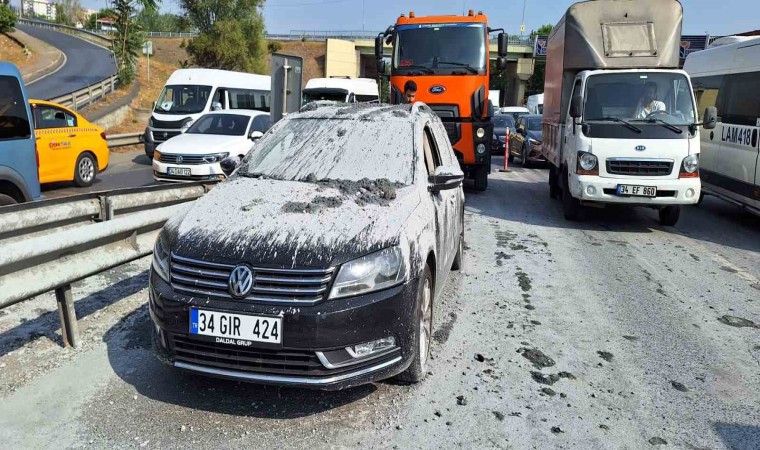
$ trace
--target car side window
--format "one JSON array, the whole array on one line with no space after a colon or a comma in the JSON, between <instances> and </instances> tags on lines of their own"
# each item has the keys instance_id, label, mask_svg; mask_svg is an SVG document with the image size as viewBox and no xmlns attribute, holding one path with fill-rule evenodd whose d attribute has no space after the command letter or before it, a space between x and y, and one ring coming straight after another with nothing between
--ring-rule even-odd
<instances>
[{"instance_id":1,"label":"car side window","mask_svg":"<svg viewBox=\"0 0 760 450\"><path fill-rule=\"evenodd\" d=\"M249 131L249 134L254 131L258 131L264 133L269 129L270 119L268 115L260 115L254 117L252 121L251 127Z\"/></svg>"},{"instance_id":2,"label":"car side window","mask_svg":"<svg viewBox=\"0 0 760 450\"><path fill-rule=\"evenodd\" d=\"M39 117L38 124L38 128L44 129L55 128L77 127L77 122L76 117L62 109L50 106L38 106L37 109Z\"/></svg>"},{"instance_id":3,"label":"car side window","mask_svg":"<svg viewBox=\"0 0 760 450\"><path fill-rule=\"evenodd\" d=\"M441 165L456 165L456 159L450 149L450 142L445 128L442 123L438 122L431 127L437 146L438 152L440 156Z\"/></svg>"},{"instance_id":4,"label":"car side window","mask_svg":"<svg viewBox=\"0 0 760 450\"><path fill-rule=\"evenodd\" d=\"M436 167L440 166L440 157L431 132L429 128L425 127L422 140L426 166L429 176L434 175Z\"/></svg>"}]
</instances>

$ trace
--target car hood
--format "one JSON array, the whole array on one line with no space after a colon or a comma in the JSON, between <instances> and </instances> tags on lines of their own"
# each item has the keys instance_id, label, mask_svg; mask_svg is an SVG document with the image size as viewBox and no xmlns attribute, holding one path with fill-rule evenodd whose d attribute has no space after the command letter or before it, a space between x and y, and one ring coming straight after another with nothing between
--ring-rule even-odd
<instances>
[{"instance_id":1,"label":"car hood","mask_svg":"<svg viewBox=\"0 0 760 450\"><path fill-rule=\"evenodd\" d=\"M398 243L402 228L420 202L420 197L415 187L367 182L362 186L355 182L328 181L315 183L246 178L235 176L225 182L221 183L196 202L186 215L169 220L165 228L172 252L181 256L214 262L227 263L246 262L257 266L287 268L327 268Z\"/></svg>"},{"instance_id":2,"label":"car hood","mask_svg":"<svg viewBox=\"0 0 760 450\"><path fill-rule=\"evenodd\" d=\"M168 154L206 154L222 152L230 152L233 148L238 151L240 147L249 148L253 146L253 142L243 136L208 135L204 134L188 134L184 133L170 139L161 145L159 151Z\"/></svg>"},{"instance_id":3,"label":"car hood","mask_svg":"<svg viewBox=\"0 0 760 450\"><path fill-rule=\"evenodd\" d=\"M535 140L541 142L542 140L542 131L534 131L528 130L527 133L527 138Z\"/></svg>"}]
</instances>

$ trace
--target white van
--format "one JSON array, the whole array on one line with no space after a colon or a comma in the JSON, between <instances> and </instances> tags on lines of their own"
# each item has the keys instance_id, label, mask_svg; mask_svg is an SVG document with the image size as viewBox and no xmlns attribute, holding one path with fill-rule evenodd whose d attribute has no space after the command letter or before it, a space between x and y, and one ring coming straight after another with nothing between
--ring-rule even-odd
<instances>
[{"instance_id":1,"label":"white van","mask_svg":"<svg viewBox=\"0 0 760 450\"><path fill-rule=\"evenodd\" d=\"M756 214L760 214L760 108L760 37L731 39L734 43L723 45L724 39L715 46L703 51L691 53L687 58L684 68L690 75L698 104L698 112L712 106L717 107L718 115L717 126L713 131L701 135L702 149L700 160L700 174L704 191L739 205Z\"/></svg>"},{"instance_id":2,"label":"white van","mask_svg":"<svg viewBox=\"0 0 760 450\"><path fill-rule=\"evenodd\" d=\"M542 115L543 113L544 93L540 94L533 95L528 97L527 101L526 106L530 112L530 114L538 115Z\"/></svg>"},{"instance_id":3,"label":"white van","mask_svg":"<svg viewBox=\"0 0 760 450\"><path fill-rule=\"evenodd\" d=\"M304 105L312 101L325 100L335 101L345 103L370 102L379 102L379 90L376 80L364 78L353 79L345 78L315 78L308 81L302 93L303 95L302 99Z\"/></svg>"},{"instance_id":4,"label":"white van","mask_svg":"<svg viewBox=\"0 0 760 450\"><path fill-rule=\"evenodd\" d=\"M214 110L235 109L256 110L270 112L270 101L271 81L269 76L212 69L179 69L172 73L154 105L153 111L144 135L145 154L152 159L155 148L165 141L186 131L203 113Z\"/></svg>"}]
</instances>

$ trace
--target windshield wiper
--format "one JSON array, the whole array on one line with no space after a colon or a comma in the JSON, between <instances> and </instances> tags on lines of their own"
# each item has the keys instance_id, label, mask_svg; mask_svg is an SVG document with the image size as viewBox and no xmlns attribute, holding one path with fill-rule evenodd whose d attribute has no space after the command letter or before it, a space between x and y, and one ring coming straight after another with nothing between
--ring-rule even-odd
<instances>
[{"instance_id":1,"label":"windshield wiper","mask_svg":"<svg viewBox=\"0 0 760 450\"><path fill-rule=\"evenodd\" d=\"M647 119L635 119L635 121L641 121L649 123L658 123L662 125L672 131L678 134L682 134L683 130L674 125L667 122L662 119L652 117Z\"/></svg>"},{"instance_id":2,"label":"windshield wiper","mask_svg":"<svg viewBox=\"0 0 760 450\"><path fill-rule=\"evenodd\" d=\"M628 128L638 133L642 133L642 129L622 119L615 117L603 117L598 119L587 120L588 122L595 121L610 121L614 122L621 123Z\"/></svg>"},{"instance_id":3,"label":"windshield wiper","mask_svg":"<svg viewBox=\"0 0 760 450\"><path fill-rule=\"evenodd\" d=\"M416 69L421 71L426 74L434 74L434 70L426 66L418 65L409 65L407 66L401 66L397 68L397 70Z\"/></svg>"},{"instance_id":4,"label":"windshield wiper","mask_svg":"<svg viewBox=\"0 0 760 450\"><path fill-rule=\"evenodd\" d=\"M447 64L465 68L467 70L474 74L478 74L479 72L478 70L470 66L469 64L456 62L444 61L438 61L438 64Z\"/></svg>"}]
</instances>

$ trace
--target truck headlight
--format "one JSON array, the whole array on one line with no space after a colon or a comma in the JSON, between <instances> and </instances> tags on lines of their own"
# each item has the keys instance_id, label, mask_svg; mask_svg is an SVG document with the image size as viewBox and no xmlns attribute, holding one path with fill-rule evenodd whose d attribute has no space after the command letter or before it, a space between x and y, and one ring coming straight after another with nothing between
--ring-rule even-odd
<instances>
[{"instance_id":1,"label":"truck headlight","mask_svg":"<svg viewBox=\"0 0 760 450\"><path fill-rule=\"evenodd\" d=\"M351 261L342 265L339 271L329 296L330 299L352 296L376 291L395 286L404 282L407 275L407 267L400 247L394 246Z\"/></svg>"},{"instance_id":2,"label":"truck headlight","mask_svg":"<svg viewBox=\"0 0 760 450\"><path fill-rule=\"evenodd\" d=\"M477 153L481 154L485 153L486 149L485 145L481 143L482 144L478 144L476 148Z\"/></svg>"},{"instance_id":3,"label":"truck headlight","mask_svg":"<svg viewBox=\"0 0 760 450\"><path fill-rule=\"evenodd\" d=\"M683 170L687 173L692 173L696 172L699 168L699 158L697 154L692 154L683 159Z\"/></svg>"},{"instance_id":4,"label":"truck headlight","mask_svg":"<svg viewBox=\"0 0 760 450\"><path fill-rule=\"evenodd\" d=\"M476 131L476 135L478 139L482 139L485 135L485 129L483 128L478 128Z\"/></svg>"},{"instance_id":5,"label":"truck headlight","mask_svg":"<svg viewBox=\"0 0 760 450\"><path fill-rule=\"evenodd\" d=\"M228 156L230 154L227 152L223 153L218 153L205 155L203 156L203 160L204 162L209 164L213 163L220 162Z\"/></svg>"},{"instance_id":6,"label":"truck headlight","mask_svg":"<svg viewBox=\"0 0 760 450\"><path fill-rule=\"evenodd\" d=\"M162 279L168 283L170 282L170 255L167 244L164 239L163 234L159 234L159 236L154 247L152 265L154 272Z\"/></svg>"},{"instance_id":7,"label":"truck headlight","mask_svg":"<svg viewBox=\"0 0 760 450\"><path fill-rule=\"evenodd\" d=\"M597 165L598 161L597 157L593 154L586 152L581 152L579 155L578 160L580 168L586 171L591 171L595 169Z\"/></svg>"},{"instance_id":8,"label":"truck headlight","mask_svg":"<svg viewBox=\"0 0 760 450\"><path fill-rule=\"evenodd\" d=\"M185 119L184 119L181 124L181 132L183 133L192 125L194 121L193 118L189 117Z\"/></svg>"}]
</instances>

